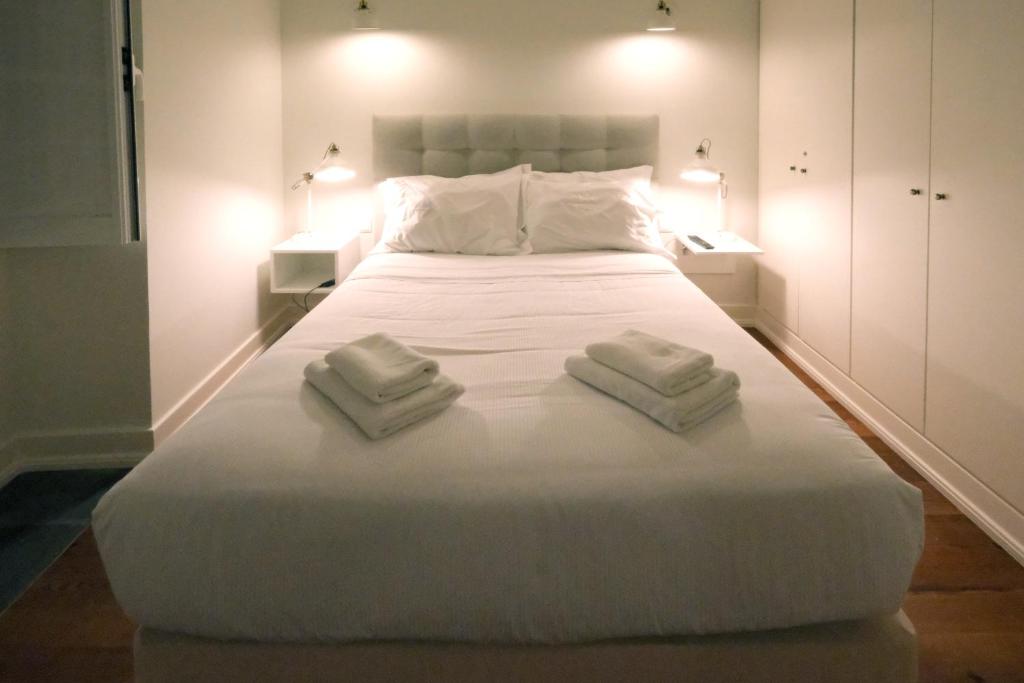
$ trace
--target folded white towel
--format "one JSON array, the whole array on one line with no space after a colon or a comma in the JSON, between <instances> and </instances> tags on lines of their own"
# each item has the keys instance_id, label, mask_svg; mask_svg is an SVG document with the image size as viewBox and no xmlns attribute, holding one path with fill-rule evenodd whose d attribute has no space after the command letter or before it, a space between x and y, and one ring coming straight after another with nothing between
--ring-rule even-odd
<instances>
[{"instance_id":1,"label":"folded white towel","mask_svg":"<svg viewBox=\"0 0 1024 683\"><path fill-rule=\"evenodd\" d=\"M464 387L443 375L438 375L435 381L428 386L386 403L376 403L369 400L351 386L323 360L316 360L306 366L304 374L310 383L333 402L361 428L364 433L372 439L378 439L391 434L411 424L440 412L448 407L464 393Z\"/></svg>"},{"instance_id":2,"label":"folded white towel","mask_svg":"<svg viewBox=\"0 0 1024 683\"><path fill-rule=\"evenodd\" d=\"M608 340L590 344L585 348L586 355L596 361L631 377L655 389L666 396L674 396L689 390L712 379L709 373L714 363L713 357L705 352L693 349L635 330L629 330Z\"/></svg>"},{"instance_id":3,"label":"folded white towel","mask_svg":"<svg viewBox=\"0 0 1024 683\"><path fill-rule=\"evenodd\" d=\"M690 391L671 397L667 397L643 383L580 354L566 359L565 368L570 375L636 408L675 432L682 432L707 419L734 401L737 396L740 383L738 377L734 372L717 369L710 370L711 379Z\"/></svg>"},{"instance_id":4,"label":"folded white towel","mask_svg":"<svg viewBox=\"0 0 1024 683\"><path fill-rule=\"evenodd\" d=\"M346 382L368 399L377 403L383 403L406 395L430 384L439 373L438 363L397 341L385 333L377 333L359 339L328 353L325 359L330 366L344 378Z\"/></svg>"}]
</instances>

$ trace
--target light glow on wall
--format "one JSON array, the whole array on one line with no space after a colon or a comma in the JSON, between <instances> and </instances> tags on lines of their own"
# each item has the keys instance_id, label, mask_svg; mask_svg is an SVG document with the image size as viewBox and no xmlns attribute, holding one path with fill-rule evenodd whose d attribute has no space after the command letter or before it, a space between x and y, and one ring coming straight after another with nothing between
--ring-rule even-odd
<instances>
[{"instance_id":1,"label":"light glow on wall","mask_svg":"<svg viewBox=\"0 0 1024 683\"><path fill-rule=\"evenodd\" d=\"M374 203L374 188L360 187L362 188L348 188L343 192L326 192L318 193L314 206L313 231L319 233L323 232L338 235L353 236L371 229L373 223Z\"/></svg>"},{"instance_id":2,"label":"light glow on wall","mask_svg":"<svg viewBox=\"0 0 1024 683\"><path fill-rule=\"evenodd\" d=\"M645 86L678 78L681 69L685 69L690 59L687 43L676 34L645 33L617 38L600 45L597 62L610 74L631 82L640 82Z\"/></svg>"},{"instance_id":3,"label":"light glow on wall","mask_svg":"<svg viewBox=\"0 0 1024 683\"><path fill-rule=\"evenodd\" d=\"M264 195L247 187L225 183L215 188L216 192L211 194L211 207L216 207L216 216L211 224L215 227L220 248L257 253L261 252L281 238L280 207L267 199Z\"/></svg>"},{"instance_id":4,"label":"light glow on wall","mask_svg":"<svg viewBox=\"0 0 1024 683\"><path fill-rule=\"evenodd\" d=\"M371 84L408 77L417 63L419 51L416 39L404 34L380 31L347 34L340 37L332 51L335 67L349 79L361 84Z\"/></svg>"}]
</instances>

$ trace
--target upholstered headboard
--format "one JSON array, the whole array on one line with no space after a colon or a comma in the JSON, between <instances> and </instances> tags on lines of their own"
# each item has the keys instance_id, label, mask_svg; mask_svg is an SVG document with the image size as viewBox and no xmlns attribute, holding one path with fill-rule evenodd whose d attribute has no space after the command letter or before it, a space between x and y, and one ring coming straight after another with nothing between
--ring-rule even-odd
<instances>
[{"instance_id":1,"label":"upholstered headboard","mask_svg":"<svg viewBox=\"0 0 1024 683\"><path fill-rule=\"evenodd\" d=\"M389 177L426 174L450 177L499 171L518 164L531 163L536 171L610 170L657 163L659 118L655 115L407 115L403 116L374 116L374 176L379 181Z\"/></svg>"}]
</instances>

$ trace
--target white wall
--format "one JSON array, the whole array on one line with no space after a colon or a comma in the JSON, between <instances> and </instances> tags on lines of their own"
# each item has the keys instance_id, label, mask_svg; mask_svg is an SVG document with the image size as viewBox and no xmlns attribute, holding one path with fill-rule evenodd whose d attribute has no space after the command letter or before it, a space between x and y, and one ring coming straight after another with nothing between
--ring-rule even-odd
<instances>
[{"instance_id":1,"label":"white wall","mask_svg":"<svg viewBox=\"0 0 1024 683\"><path fill-rule=\"evenodd\" d=\"M268 249L282 238L282 157L280 8L277 0L189 0L174 2L142 1L144 86L146 215L153 424L158 427L180 402L200 390L209 375L279 314L285 302L268 295Z\"/></svg>"},{"instance_id":2,"label":"white wall","mask_svg":"<svg viewBox=\"0 0 1024 683\"><path fill-rule=\"evenodd\" d=\"M10 385L3 389L13 403L12 416L20 457L98 453L111 449L130 450L147 448L150 414L146 295L146 258L143 244L126 246L6 250L8 311L0 326L10 326Z\"/></svg>"},{"instance_id":3,"label":"white wall","mask_svg":"<svg viewBox=\"0 0 1024 683\"><path fill-rule=\"evenodd\" d=\"M9 463L5 448L13 434L14 427L12 410L14 393L11 350L14 338L12 327L9 269L7 262L7 252L0 249L0 471L4 470Z\"/></svg>"},{"instance_id":4,"label":"white wall","mask_svg":"<svg viewBox=\"0 0 1024 683\"><path fill-rule=\"evenodd\" d=\"M376 113L655 113L661 116L660 174L667 206L675 213L701 221L713 213L714 189L684 187L677 173L689 161L701 137L713 138L712 159L727 171L730 183L729 224L749 239L756 238L757 164L758 4L756 0L692 0L674 3L679 30L668 35L643 32L650 3L615 0L495 0L419 2L415 0L382 0L376 4L384 31L352 33L350 3L333 0L289 0L283 7L284 87L284 168L288 182L317 162L328 142L336 141L360 175L347 189L318 188L318 227L325 229L364 221L369 207L365 192L372 178L371 116ZM737 274L693 276L719 303L752 304L757 300L754 264L742 258ZM303 193L289 193L286 201L289 230L303 222Z\"/></svg>"}]
</instances>

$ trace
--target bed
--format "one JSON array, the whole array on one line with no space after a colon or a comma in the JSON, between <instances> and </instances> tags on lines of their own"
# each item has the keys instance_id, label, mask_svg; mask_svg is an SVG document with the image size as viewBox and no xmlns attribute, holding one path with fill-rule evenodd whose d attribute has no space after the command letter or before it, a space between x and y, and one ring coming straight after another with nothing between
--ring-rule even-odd
<instances>
[{"instance_id":1,"label":"bed","mask_svg":"<svg viewBox=\"0 0 1024 683\"><path fill-rule=\"evenodd\" d=\"M94 528L116 598L141 628L136 643L137 680L623 680L914 680L914 631L899 609L923 543L921 494L890 471L832 412L664 258L653 254L597 251L510 257L388 253L370 255L329 297L112 490L95 509ZM741 401L681 436L563 373L563 360L592 341L632 327L708 350L742 378ZM372 443L301 377L304 365L343 343L382 329L431 357L468 389L453 408L389 437Z\"/></svg>"}]
</instances>

